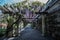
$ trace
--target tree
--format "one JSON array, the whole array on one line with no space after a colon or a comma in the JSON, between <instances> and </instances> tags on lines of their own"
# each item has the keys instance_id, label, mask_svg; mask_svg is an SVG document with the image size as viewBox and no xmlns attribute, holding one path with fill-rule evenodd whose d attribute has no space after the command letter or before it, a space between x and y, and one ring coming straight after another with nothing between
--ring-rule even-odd
<instances>
[{"instance_id":1,"label":"tree","mask_svg":"<svg viewBox=\"0 0 60 40\"><path fill-rule=\"evenodd\" d=\"M30 0L25 0L25 1L18 3L10 5L7 5L7 4L2 7L1 6L1 10L2 10L4 14L8 14L8 17L6 18L7 24L8 22L6 34L7 35L9 31L13 30L13 26L16 25L18 28L19 23L21 20L25 22L27 21L25 20L23 20L22 17L24 17L24 14L22 14L27 12L23 11L27 9L31 12L32 10L34 14L35 13L37 9L35 8L39 8L37 7L42 6L43 3L39 2L38 1L34 2L30 5L31 4L27 2ZM25 4L28 3L28 5ZM17 28L17 30L18 30L18 29Z\"/></svg>"}]
</instances>

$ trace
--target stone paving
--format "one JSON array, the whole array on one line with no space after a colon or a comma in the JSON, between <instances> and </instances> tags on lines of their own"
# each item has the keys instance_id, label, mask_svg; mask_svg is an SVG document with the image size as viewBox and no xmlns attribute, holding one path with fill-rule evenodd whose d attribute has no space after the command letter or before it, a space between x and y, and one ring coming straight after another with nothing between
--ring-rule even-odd
<instances>
[{"instance_id":1,"label":"stone paving","mask_svg":"<svg viewBox=\"0 0 60 40\"><path fill-rule=\"evenodd\" d=\"M41 32L35 29L33 29L32 30L31 25L27 25L24 30L20 33L20 36L14 38L6 39L5 40L54 40L50 37L43 37L41 34ZM0 39L0 40L4 40L3 39Z\"/></svg>"},{"instance_id":2,"label":"stone paving","mask_svg":"<svg viewBox=\"0 0 60 40\"><path fill-rule=\"evenodd\" d=\"M15 40L54 40L52 38L48 37L43 37L40 32L41 31L35 30L37 29L32 29L29 24L24 30L25 31L22 31L20 36L16 38L12 39Z\"/></svg>"}]
</instances>

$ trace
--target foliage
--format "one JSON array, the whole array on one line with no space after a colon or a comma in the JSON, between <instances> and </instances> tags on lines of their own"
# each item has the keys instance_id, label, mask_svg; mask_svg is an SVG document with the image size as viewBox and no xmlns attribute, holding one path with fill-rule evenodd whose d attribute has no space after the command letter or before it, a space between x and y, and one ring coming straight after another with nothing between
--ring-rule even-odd
<instances>
[{"instance_id":1,"label":"foliage","mask_svg":"<svg viewBox=\"0 0 60 40\"><path fill-rule=\"evenodd\" d=\"M20 3L16 3L16 4L8 5L8 4L4 5L3 7L5 7L7 10L9 6L13 11L8 10L8 12L5 11L5 12L2 13L5 13L4 15L5 15L3 20L2 20L2 22L7 22L8 25L7 25L7 30L9 30L8 27L10 27L11 30L13 28L13 26L17 26L18 27L19 23L22 20L22 17L24 17L24 14L23 13L27 13L24 10L28 9L30 11L36 12L37 9L36 8L43 6L43 3L40 2L39 1L33 2L31 4L28 1L30 0L25 0L26 1L20 2ZM18 9L18 12L16 12L17 10L16 10L16 7ZM14 11L14 12L13 12ZM21 12L22 11L22 12Z\"/></svg>"}]
</instances>

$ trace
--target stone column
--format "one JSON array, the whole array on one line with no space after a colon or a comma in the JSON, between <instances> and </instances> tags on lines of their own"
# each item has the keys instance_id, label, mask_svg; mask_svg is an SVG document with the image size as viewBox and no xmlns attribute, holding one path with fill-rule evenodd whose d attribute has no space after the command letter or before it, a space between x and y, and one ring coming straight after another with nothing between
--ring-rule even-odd
<instances>
[{"instance_id":1,"label":"stone column","mask_svg":"<svg viewBox=\"0 0 60 40\"><path fill-rule=\"evenodd\" d=\"M45 30L45 17L42 13L42 36L44 36Z\"/></svg>"}]
</instances>

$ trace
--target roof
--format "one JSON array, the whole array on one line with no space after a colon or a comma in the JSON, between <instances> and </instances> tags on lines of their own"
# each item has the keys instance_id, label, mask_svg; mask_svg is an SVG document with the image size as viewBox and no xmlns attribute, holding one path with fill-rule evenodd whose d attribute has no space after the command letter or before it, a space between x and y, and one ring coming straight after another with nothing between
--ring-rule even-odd
<instances>
[{"instance_id":1,"label":"roof","mask_svg":"<svg viewBox=\"0 0 60 40\"><path fill-rule=\"evenodd\" d=\"M50 0L46 3L47 4L43 6L41 12L43 12L47 10L53 6L58 0Z\"/></svg>"}]
</instances>

